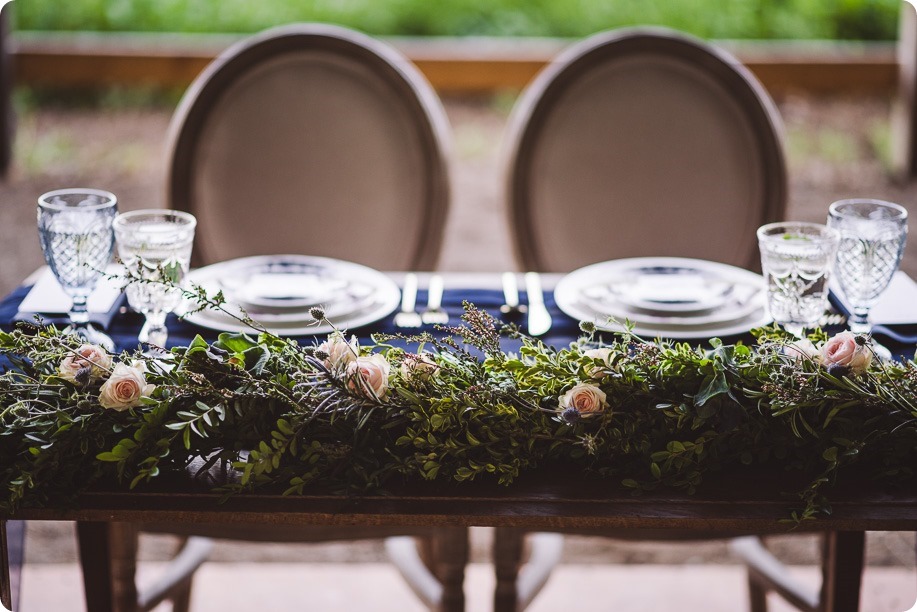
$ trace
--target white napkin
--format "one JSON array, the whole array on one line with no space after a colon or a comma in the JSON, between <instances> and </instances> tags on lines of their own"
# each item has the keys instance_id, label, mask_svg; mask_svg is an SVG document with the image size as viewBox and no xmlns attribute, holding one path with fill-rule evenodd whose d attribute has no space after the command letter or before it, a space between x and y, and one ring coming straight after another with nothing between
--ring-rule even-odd
<instances>
[{"instance_id":1,"label":"white napkin","mask_svg":"<svg viewBox=\"0 0 917 612\"><path fill-rule=\"evenodd\" d=\"M63 290L50 269L46 267L42 272L34 285L18 307L20 312L53 314L58 313L67 313L71 306L71 299ZM87 306L89 313L105 313L109 312L120 295L124 279L114 279L100 278L93 293L88 298ZM112 264L106 268L106 274L113 275L121 274L123 270L122 265Z\"/></svg>"},{"instance_id":2,"label":"white napkin","mask_svg":"<svg viewBox=\"0 0 917 612\"><path fill-rule=\"evenodd\" d=\"M899 270L894 275L888 287L874 307L870 311L869 318L871 323L888 325L917 323L917 283L904 272ZM832 287L848 309L850 309L841 291L836 287Z\"/></svg>"}]
</instances>

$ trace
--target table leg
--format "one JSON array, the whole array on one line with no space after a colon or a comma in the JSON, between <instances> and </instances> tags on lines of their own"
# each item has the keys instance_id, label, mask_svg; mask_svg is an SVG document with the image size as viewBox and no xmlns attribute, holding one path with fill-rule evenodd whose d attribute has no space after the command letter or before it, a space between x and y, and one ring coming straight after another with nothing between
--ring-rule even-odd
<instances>
[{"instance_id":1,"label":"table leg","mask_svg":"<svg viewBox=\"0 0 917 612\"><path fill-rule=\"evenodd\" d=\"M518 585L518 577L523 555L525 531L512 528L496 528L494 536L493 559L496 578L496 583L494 595L494 612L515 612L518 607L519 598Z\"/></svg>"},{"instance_id":2,"label":"table leg","mask_svg":"<svg viewBox=\"0 0 917 612\"><path fill-rule=\"evenodd\" d=\"M7 521L0 520L0 604L8 610L12 610L10 570L6 525Z\"/></svg>"},{"instance_id":3,"label":"table leg","mask_svg":"<svg viewBox=\"0 0 917 612\"><path fill-rule=\"evenodd\" d=\"M823 578L821 598L821 612L854 612L859 611L861 585L864 566L865 532L843 531L832 531L825 534L822 559L823 565Z\"/></svg>"},{"instance_id":4,"label":"table leg","mask_svg":"<svg viewBox=\"0 0 917 612\"><path fill-rule=\"evenodd\" d=\"M134 612L137 607L137 593L134 579L137 544L137 531L129 523L77 522L77 528L81 563L87 609L96 612Z\"/></svg>"},{"instance_id":5,"label":"table leg","mask_svg":"<svg viewBox=\"0 0 917 612\"><path fill-rule=\"evenodd\" d=\"M469 552L468 529L463 526L458 528L439 528L433 538L433 551L432 558L434 566L434 573L442 585L442 598L437 608L438 612L462 612L465 607L465 601L463 588L465 568L467 564Z\"/></svg>"}]
</instances>

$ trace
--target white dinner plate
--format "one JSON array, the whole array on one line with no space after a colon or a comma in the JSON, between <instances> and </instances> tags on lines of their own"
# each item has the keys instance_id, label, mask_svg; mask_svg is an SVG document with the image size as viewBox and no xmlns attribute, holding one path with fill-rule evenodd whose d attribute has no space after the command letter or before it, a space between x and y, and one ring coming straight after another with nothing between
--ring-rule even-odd
<instances>
[{"instance_id":1,"label":"white dinner plate","mask_svg":"<svg viewBox=\"0 0 917 612\"><path fill-rule=\"evenodd\" d=\"M595 264L577 270L562 278L555 289L555 300L561 311L575 319L593 322L600 330L623 331L625 319L634 325L633 331L640 336L691 339L740 334L771 322L766 307L765 280L758 274L726 264L692 259L665 257L621 259ZM667 295L666 286L672 287Z\"/></svg>"},{"instance_id":2,"label":"white dinner plate","mask_svg":"<svg viewBox=\"0 0 917 612\"><path fill-rule=\"evenodd\" d=\"M400 292L397 285L385 275L366 266L334 259L299 255L245 257L215 264L190 272L186 279L188 283L202 286L210 295L222 290L227 301L226 310L239 316L244 311L271 332L281 336L316 335L326 334L336 329L351 329L379 321L393 312L399 304ZM251 328L227 313L209 309L185 316L190 323L212 329L235 332L254 332ZM321 306L330 322L321 324L310 315L310 308Z\"/></svg>"}]
</instances>

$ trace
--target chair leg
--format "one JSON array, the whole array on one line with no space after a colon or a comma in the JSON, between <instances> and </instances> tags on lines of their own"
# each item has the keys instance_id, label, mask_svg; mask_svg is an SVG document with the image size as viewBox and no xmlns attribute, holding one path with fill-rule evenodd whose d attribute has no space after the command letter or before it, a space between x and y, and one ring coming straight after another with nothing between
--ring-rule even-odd
<instances>
[{"instance_id":1,"label":"chair leg","mask_svg":"<svg viewBox=\"0 0 917 612\"><path fill-rule=\"evenodd\" d=\"M185 586L184 586L171 597L172 607L172 612L189 612L190 608L192 582L188 581Z\"/></svg>"},{"instance_id":2,"label":"chair leg","mask_svg":"<svg viewBox=\"0 0 917 612\"><path fill-rule=\"evenodd\" d=\"M493 559L496 578L496 585L494 595L494 612L516 612L518 603L517 581L523 555L523 548L525 532L519 529L499 527L495 529L493 549Z\"/></svg>"},{"instance_id":3,"label":"chair leg","mask_svg":"<svg viewBox=\"0 0 917 612\"><path fill-rule=\"evenodd\" d=\"M747 574L747 580L749 595L750 612L767 612L768 605L767 602L767 591L766 587L757 581L755 579L750 570Z\"/></svg>"}]
</instances>

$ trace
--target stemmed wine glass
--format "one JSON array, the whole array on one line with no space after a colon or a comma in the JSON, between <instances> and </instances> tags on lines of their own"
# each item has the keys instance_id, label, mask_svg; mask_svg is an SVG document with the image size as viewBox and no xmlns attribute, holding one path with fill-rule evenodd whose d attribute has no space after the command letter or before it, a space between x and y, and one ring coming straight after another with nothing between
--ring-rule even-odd
<instances>
[{"instance_id":1,"label":"stemmed wine glass","mask_svg":"<svg viewBox=\"0 0 917 612\"><path fill-rule=\"evenodd\" d=\"M112 222L117 212L117 197L110 192L83 188L72 188L52 191L44 194L38 198L37 219L40 243L46 260L65 293L72 299L72 305L69 314L70 325L65 331L79 335L87 341L113 351L115 346L110 338L90 325L87 301L104 269L111 260L114 244Z\"/></svg>"},{"instance_id":2,"label":"stemmed wine glass","mask_svg":"<svg viewBox=\"0 0 917 612\"><path fill-rule=\"evenodd\" d=\"M171 210L138 210L119 214L115 219L113 225L117 241L118 255L134 280L126 288L129 305L146 316L147 337L139 339L157 347L165 348L168 334L165 322L166 316L178 306L182 299L182 293L179 286L189 268L196 223L196 219L188 213Z\"/></svg>"},{"instance_id":3,"label":"stemmed wine glass","mask_svg":"<svg viewBox=\"0 0 917 612\"><path fill-rule=\"evenodd\" d=\"M829 206L828 225L838 230L840 234L840 247L837 254L836 269L837 277L847 305L851 311L848 318L849 329L854 333L867 334L871 332L871 326L868 319L870 311L889 284L902 259L907 237L907 210L897 204L873 199L849 199L835 202Z\"/></svg>"},{"instance_id":4,"label":"stemmed wine glass","mask_svg":"<svg viewBox=\"0 0 917 612\"><path fill-rule=\"evenodd\" d=\"M796 222L784 222L765 225L757 230L763 271L767 282L768 307L770 315L789 332L798 338L802 338L805 328L815 327L827 308L828 284L839 242L839 233L832 228L814 223Z\"/></svg>"}]
</instances>

